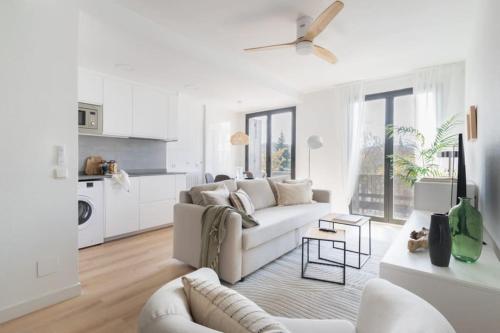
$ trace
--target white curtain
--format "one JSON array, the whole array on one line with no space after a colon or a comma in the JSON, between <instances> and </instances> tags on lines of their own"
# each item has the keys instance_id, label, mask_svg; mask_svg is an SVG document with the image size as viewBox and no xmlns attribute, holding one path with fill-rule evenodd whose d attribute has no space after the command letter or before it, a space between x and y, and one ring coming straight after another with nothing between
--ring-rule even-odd
<instances>
[{"instance_id":1,"label":"white curtain","mask_svg":"<svg viewBox=\"0 0 500 333\"><path fill-rule=\"evenodd\" d=\"M337 112L341 112L344 116L345 122L345 130L342 143L344 160L342 166L344 178L345 200L343 209L347 210L355 190L361 162L361 151L363 143L363 136L365 120L365 90L363 82L357 82L351 84L339 86L334 89Z\"/></svg>"},{"instance_id":2,"label":"white curtain","mask_svg":"<svg viewBox=\"0 0 500 333\"><path fill-rule=\"evenodd\" d=\"M231 130L231 124L228 120L227 122L222 122L210 124L207 131L206 156L206 171L213 173L214 175L221 174L232 175L234 171L232 167L231 148L230 140Z\"/></svg>"},{"instance_id":3,"label":"white curtain","mask_svg":"<svg viewBox=\"0 0 500 333\"><path fill-rule=\"evenodd\" d=\"M414 75L414 90L416 113L416 126L424 135L427 140L426 144L430 144L431 139L435 136L437 127L452 116L456 114L463 114L465 95L465 87L464 83L465 77L465 73L464 62L444 65L419 70Z\"/></svg>"}]
</instances>

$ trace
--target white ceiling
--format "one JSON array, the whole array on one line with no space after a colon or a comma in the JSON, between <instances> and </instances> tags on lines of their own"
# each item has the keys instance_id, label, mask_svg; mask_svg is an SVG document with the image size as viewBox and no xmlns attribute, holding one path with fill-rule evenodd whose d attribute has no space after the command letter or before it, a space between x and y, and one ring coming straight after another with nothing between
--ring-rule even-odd
<instances>
[{"instance_id":1,"label":"white ceiling","mask_svg":"<svg viewBox=\"0 0 500 333\"><path fill-rule=\"evenodd\" d=\"M471 0L344 0L345 7L328 28L316 39L316 43L333 51L340 58L337 64L331 65L315 57L297 55L293 48L249 54L242 52L242 48L293 41L296 36L296 19L302 15L317 16L330 4L332 0L181 0L81 0L79 55L80 65L109 73L163 86L167 89L185 91L216 107L238 111L275 107L296 103L305 92L326 88L338 83L400 74L422 67L465 59L471 28ZM134 70L124 71L115 64L130 64Z\"/></svg>"}]
</instances>

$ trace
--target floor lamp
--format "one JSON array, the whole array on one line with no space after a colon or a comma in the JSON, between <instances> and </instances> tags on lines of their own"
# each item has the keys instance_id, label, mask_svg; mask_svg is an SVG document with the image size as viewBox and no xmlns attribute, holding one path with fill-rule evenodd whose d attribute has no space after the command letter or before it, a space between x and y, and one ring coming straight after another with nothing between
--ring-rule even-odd
<instances>
[{"instance_id":1,"label":"floor lamp","mask_svg":"<svg viewBox=\"0 0 500 333\"><path fill-rule=\"evenodd\" d=\"M318 149L322 147L323 145L323 140L320 136L316 135L311 135L307 140L308 147L309 149L309 165L308 176L309 180L311 176L310 172L311 170L311 150Z\"/></svg>"}]
</instances>

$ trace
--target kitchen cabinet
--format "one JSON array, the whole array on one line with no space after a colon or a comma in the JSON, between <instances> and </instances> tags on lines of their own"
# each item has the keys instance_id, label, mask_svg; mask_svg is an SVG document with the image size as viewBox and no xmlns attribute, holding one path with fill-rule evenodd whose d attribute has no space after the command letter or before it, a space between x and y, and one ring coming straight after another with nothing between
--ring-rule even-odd
<instances>
[{"instance_id":1,"label":"kitchen cabinet","mask_svg":"<svg viewBox=\"0 0 500 333\"><path fill-rule=\"evenodd\" d=\"M178 140L178 129L179 125L178 120L178 107L179 99L178 94L170 94L168 98L168 106L167 129L167 141L174 141Z\"/></svg>"},{"instance_id":2,"label":"kitchen cabinet","mask_svg":"<svg viewBox=\"0 0 500 333\"><path fill-rule=\"evenodd\" d=\"M103 104L103 76L95 72L80 68L79 67L78 72L78 101L85 103L101 105Z\"/></svg>"},{"instance_id":3,"label":"kitchen cabinet","mask_svg":"<svg viewBox=\"0 0 500 333\"><path fill-rule=\"evenodd\" d=\"M115 237L152 228L158 227L173 223L173 215L174 205L178 202L179 192L186 189L186 175L182 174L176 175L165 175L133 177L130 178L131 183L130 192L125 191L111 179L104 179L105 213L105 238Z\"/></svg>"},{"instance_id":4,"label":"kitchen cabinet","mask_svg":"<svg viewBox=\"0 0 500 333\"><path fill-rule=\"evenodd\" d=\"M173 223L173 208L175 201L176 188L175 183L176 178L175 175L162 175L158 176L150 176L140 177L140 229L142 230L163 225L170 223Z\"/></svg>"},{"instance_id":5,"label":"kitchen cabinet","mask_svg":"<svg viewBox=\"0 0 500 333\"><path fill-rule=\"evenodd\" d=\"M130 182L131 184L129 192L125 191L121 186L111 179L104 179L105 216L105 238L114 237L125 234L138 231L139 229L139 190L140 182L139 178L130 178Z\"/></svg>"},{"instance_id":6,"label":"kitchen cabinet","mask_svg":"<svg viewBox=\"0 0 500 333\"><path fill-rule=\"evenodd\" d=\"M132 136L135 137L159 139L167 139L168 108L168 96L162 91L142 86L137 85L133 87L133 127Z\"/></svg>"},{"instance_id":7,"label":"kitchen cabinet","mask_svg":"<svg viewBox=\"0 0 500 333\"><path fill-rule=\"evenodd\" d=\"M103 102L103 135L128 137L132 135L133 109L132 84L126 81L104 77Z\"/></svg>"}]
</instances>

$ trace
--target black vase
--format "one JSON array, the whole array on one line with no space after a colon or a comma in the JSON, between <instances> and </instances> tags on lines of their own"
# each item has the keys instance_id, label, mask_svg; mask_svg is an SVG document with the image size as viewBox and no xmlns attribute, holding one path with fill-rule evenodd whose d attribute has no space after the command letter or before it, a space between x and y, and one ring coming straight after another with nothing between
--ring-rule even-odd
<instances>
[{"instance_id":1,"label":"black vase","mask_svg":"<svg viewBox=\"0 0 500 333\"><path fill-rule=\"evenodd\" d=\"M451 254L451 236L448 218L448 216L444 214L433 214L431 217L431 221L429 233L428 237L428 241L429 251L431 262L434 265L442 267L448 267L449 265Z\"/></svg>"}]
</instances>

